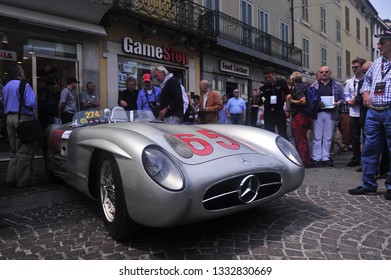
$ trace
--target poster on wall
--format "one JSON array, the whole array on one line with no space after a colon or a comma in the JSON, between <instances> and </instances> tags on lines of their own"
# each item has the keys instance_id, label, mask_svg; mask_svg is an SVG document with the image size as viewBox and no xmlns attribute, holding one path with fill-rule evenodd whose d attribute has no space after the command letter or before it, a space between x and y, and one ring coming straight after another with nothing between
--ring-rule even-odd
<instances>
[{"instance_id":1,"label":"poster on wall","mask_svg":"<svg viewBox=\"0 0 391 280\"><path fill-rule=\"evenodd\" d=\"M125 82L128 77L133 77L137 79L137 63L129 61L123 60L119 60L118 65L118 76L119 74L118 81L118 87L119 91L125 90L126 88Z\"/></svg>"}]
</instances>

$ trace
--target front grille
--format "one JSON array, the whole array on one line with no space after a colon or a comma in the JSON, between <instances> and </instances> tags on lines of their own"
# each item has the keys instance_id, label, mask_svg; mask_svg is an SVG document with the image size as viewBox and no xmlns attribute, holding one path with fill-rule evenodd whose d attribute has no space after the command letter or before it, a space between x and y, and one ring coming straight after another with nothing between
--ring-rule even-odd
<instances>
[{"instance_id":1,"label":"front grille","mask_svg":"<svg viewBox=\"0 0 391 280\"><path fill-rule=\"evenodd\" d=\"M241 183L247 175L243 175L224 181L212 186L207 190L203 198L203 205L206 210L219 210L244 204L247 204L239 198L239 187ZM271 172L264 172L260 173L252 174L257 177L260 183L259 185L258 192L253 202L264 198L272 195L278 192L282 185L281 179L281 175L277 173Z\"/></svg>"}]
</instances>

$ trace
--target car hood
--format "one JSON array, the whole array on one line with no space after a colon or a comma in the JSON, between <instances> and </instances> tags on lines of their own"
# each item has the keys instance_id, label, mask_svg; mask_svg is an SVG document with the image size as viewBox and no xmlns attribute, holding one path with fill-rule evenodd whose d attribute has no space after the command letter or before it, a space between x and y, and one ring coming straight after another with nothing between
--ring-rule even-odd
<instances>
[{"instance_id":1,"label":"car hood","mask_svg":"<svg viewBox=\"0 0 391 280\"><path fill-rule=\"evenodd\" d=\"M137 133L149 139L150 144L155 144L163 148L179 160L189 164L197 164L215 159L243 154L257 154L268 155L270 152L257 142L264 142L265 145L275 144L275 134L265 132L267 137L263 137L262 130L250 128L244 126L222 125L173 125L161 123L126 123L122 124L115 124L115 127ZM185 156L180 152L183 148L193 152L191 157Z\"/></svg>"}]
</instances>

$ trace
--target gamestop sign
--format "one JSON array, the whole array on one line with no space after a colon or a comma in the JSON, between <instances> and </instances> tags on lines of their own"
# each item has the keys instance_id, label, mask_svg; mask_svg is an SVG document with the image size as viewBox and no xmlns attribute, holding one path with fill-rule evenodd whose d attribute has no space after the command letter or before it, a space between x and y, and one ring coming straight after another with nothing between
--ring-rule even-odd
<instances>
[{"instance_id":1,"label":"gamestop sign","mask_svg":"<svg viewBox=\"0 0 391 280\"><path fill-rule=\"evenodd\" d=\"M168 61L184 65L188 64L189 60L188 55L182 52L175 51L172 47L161 47L147 44L135 41L129 37L124 37L123 42L123 50L125 53L138 55L153 58L162 59L160 60Z\"/></svg>"}]
</instances>

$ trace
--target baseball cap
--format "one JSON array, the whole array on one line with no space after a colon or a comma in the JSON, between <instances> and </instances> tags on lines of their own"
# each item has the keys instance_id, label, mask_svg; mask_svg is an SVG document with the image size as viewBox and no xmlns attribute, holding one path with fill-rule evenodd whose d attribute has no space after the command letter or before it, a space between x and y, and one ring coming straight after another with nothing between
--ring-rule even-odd
<instances>
[{"instance_id":1,"label":"baseball cap","mask_svg":"<svg viewBox=\"0 0 391 280\"><path fill-rule=\"evenodd\" d=\"M384 31L384 33L379 34L375 34L374 37L378 38L391 39L391 31Z\"/></svg>"},{"instance_id":2,"label":"baseball cap","mask_svg":"<svg viewBox=\"0 0 391 280\"><path fill-rule=\"evenodd\" d=\"M151 82L151 75L147 73L143 75L143 82Z\"/></svg>"},{"instance_id":3,"label":"baseball cap","mask_svg":"<svg viewBox=\"0 0 391 280\"><path fill-rule=\"evenodd\" d=\"M77 81L78 80L74 77L68 77L67 82L67 84L75 83L79 83L81 82Z\"/></svg>"}]
</instances>

